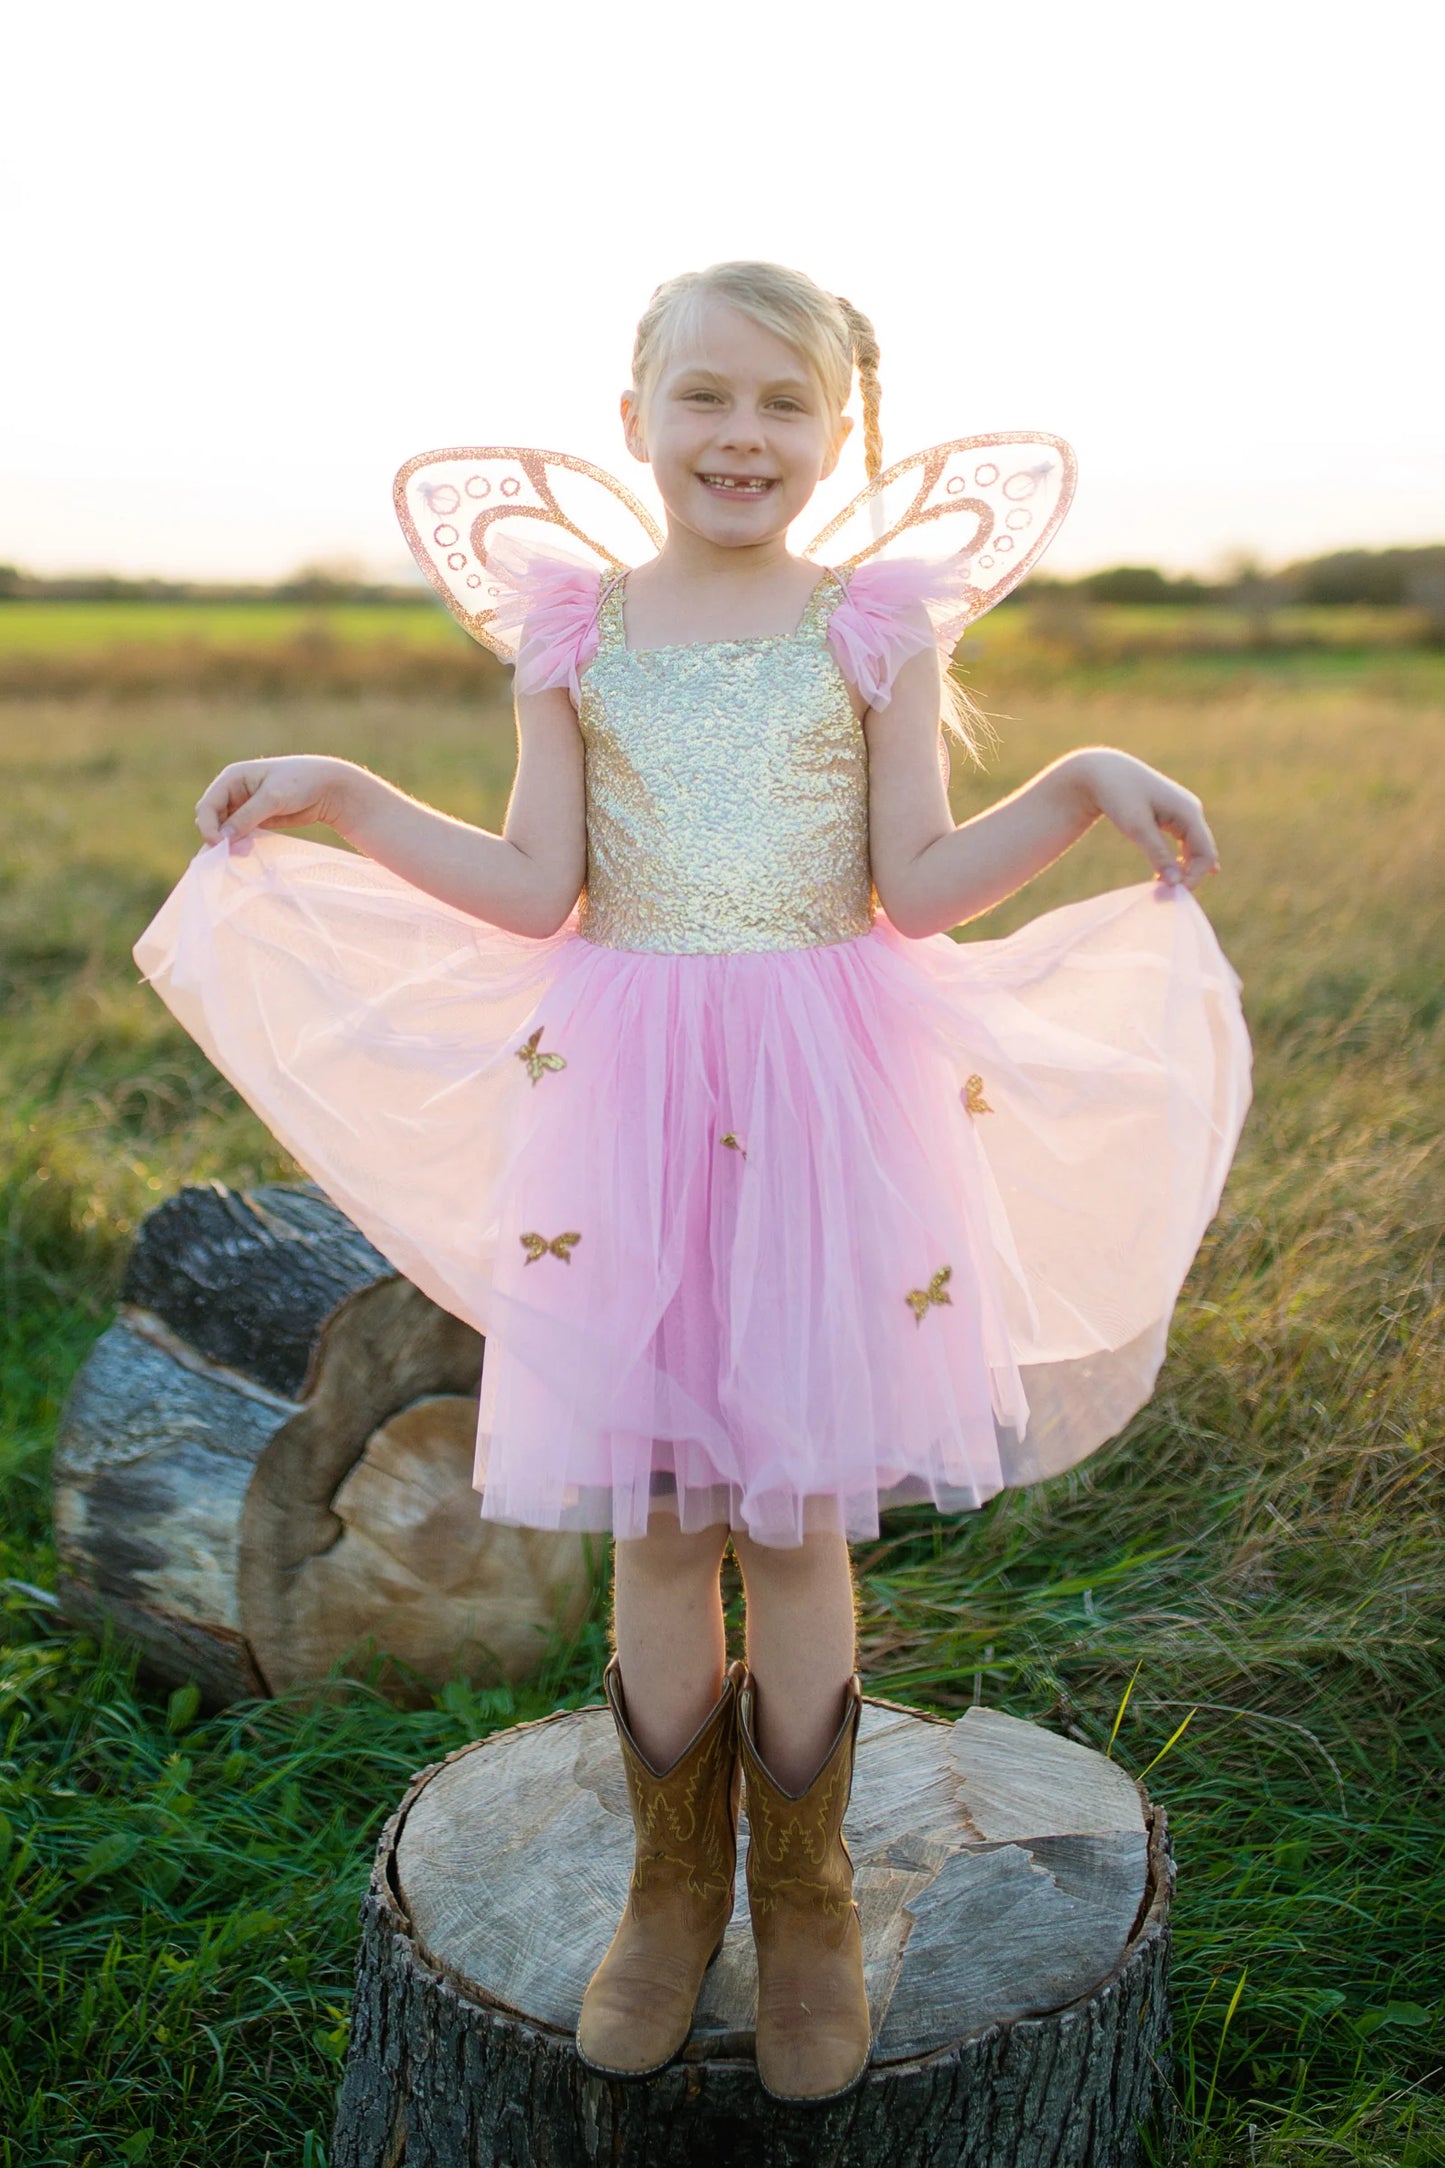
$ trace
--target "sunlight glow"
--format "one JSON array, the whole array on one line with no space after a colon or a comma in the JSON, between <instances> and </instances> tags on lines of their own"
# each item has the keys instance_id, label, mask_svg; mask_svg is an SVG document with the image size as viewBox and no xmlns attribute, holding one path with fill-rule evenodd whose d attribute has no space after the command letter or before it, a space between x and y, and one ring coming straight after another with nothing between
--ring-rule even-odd
<instances>
[{"instance_id":1,"label":"sunlight glow","mask_svg":"<svg viewBox=\"0 0 1445 2168\"><path fill-rule=\"evenodd\" d=\"M885 445L895 458L946 435L1015 427L1058 431L1078 448L1081 491L1049 565L1064 572L1122 560L1207 570L1233 551L1278 560L1340 545L1438 540L1445 532L1445 434L1438 389L1432 151L1442 14L1384 0L1363 20L1340 5L1228 0L1206 12L1108 0L1101 8L839 5L828 12L739 0L720 13L643 0L623 14L565 0L512 13L444 0L410 11L325 0L261 0L239 13L147 0L124 12L88 0L63 10L27 10L10 25L4 164L9 299L0 426L0 559L34 568L270 577L321 559L399 575L407 561L390 512L390 477L408 454L452 443L529 442L571 450L627 474L615 413L637 312L660 277L731 254L796 261L870 312L882 338Z\"/></svg>"}]
</instances>

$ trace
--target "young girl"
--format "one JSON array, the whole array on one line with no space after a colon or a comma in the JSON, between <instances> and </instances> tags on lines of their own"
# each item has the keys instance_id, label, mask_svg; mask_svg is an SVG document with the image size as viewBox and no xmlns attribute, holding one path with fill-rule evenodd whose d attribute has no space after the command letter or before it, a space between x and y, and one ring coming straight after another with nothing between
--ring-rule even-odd
<instances>
[{"instance_id":1,"label":"young girl","mask_svg":"<svg viewBox=\"0 0 1445 2168\"><path fill-rule=\"evenodd\" d=\"M487 1334L477 1469L485 1517L546 1528L611 1528L616 1538L615 1651L603 1679L628 1779L638 1850L625 1914L582 2002L578 2053L597 2070L643 2076L677 2054L732 1909L739 1788L746 1782L760 2081L781 2099L830 2100L860 2081L871 2050L860 1931L843 1831L860 1709L848 1540L876 1534L880 1506L922 1500L951 1513L1068 1466L1118 1431L1153 1389L1178 1288L1219 1196L1248 1098L1248 1049L1232 974L1192 893L1218 860L1197 798L1125 752L1074 751L998 805L955 828L938 759L945 689L936 637L1027 512L935 563L875 553L834 572L789 553L787 530L840 457L856 366L870 476L879 474L877 346L867 319L796 272L745 262L671 280L642 317L622 425L666 507L666 538L635 570L515 547L503 515L522 498L578 536L546 474L583 463L524 453L470 471L475 562L451 519L463 486L440 481L425 500L466 620L490 639L519 626L517 779L500 836L445 816L339 758L259 757L225 767L196 807L204 847L136 950L146 976L280 1138L403 1273ZM1156 879L1045 915L1006 941L957 945L944 937L1046 868L1102 815L1138 844ZM726 1663L718 1568L731 1541L747 1590L746 1662ZM323 821L354 853L268 833Z\"/></svg>"}]
</instances>

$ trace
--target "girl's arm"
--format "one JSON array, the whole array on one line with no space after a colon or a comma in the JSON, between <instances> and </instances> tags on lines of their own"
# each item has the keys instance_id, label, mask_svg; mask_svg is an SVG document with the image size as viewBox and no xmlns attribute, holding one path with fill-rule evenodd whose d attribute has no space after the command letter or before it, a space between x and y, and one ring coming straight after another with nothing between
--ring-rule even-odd
<instances>
[{"instance_id":1,"label":"girl's arm","mask_svg":"<svg viewBox=\"0 0 1445 2168\"><path fill-rule=\"evenodd\" d=\"M887 707L864 715L869 754L870 848L874 881L884 910L900 932L915 939L946 930L986 912L1052 863L1103 815L1135 842L1164 879L1194 888L1219 864L1215 845L1195 794L1128 754L1104 746L1077 750L1062 757L1000 803L956 826L952 818L937 754L940 675L938 655L931 649L912 657L899 669Z\"/></svg>"},{"instance_id":2,"label":"girl's arm","mask_svg":"<svg viewBox=\"0 0 1445 2168\"><path fill-rule=\"evenodd\" d=\"M502 834L496 835L428 807L360 766L336 758L291 756L232 763L217 776L196 806L197 825L205 842L245 837L254 831L325 823L365 855L425 892L509 932L539 937L556 933L577 901L585 875L586 852L582 745L574 709L563 688L521 695L517 700L518 764Z\"/></svg>"}]
</instances>

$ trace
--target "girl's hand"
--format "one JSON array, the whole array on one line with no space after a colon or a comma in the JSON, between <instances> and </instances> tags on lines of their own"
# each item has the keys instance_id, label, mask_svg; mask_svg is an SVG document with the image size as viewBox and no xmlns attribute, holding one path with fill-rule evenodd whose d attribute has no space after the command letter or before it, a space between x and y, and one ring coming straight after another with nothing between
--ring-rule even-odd
<instances>
[{"instance_id":1,"label":"girl's hand","mask_svg":"<svg viewBox=\"0 0 1445 2168\"><path fill-rule=\"evenodd\" d=\"M1125 836L1138 845L1165 883L1196 889L1219 865L1217 848L1198 797L1173 780L1134 757L1112 748L1092 748L1077 755L1080 779L1094 811L1110 820Z\"/></svg>"},{"instance_id":2,"label":"girl's hand","mask_svg":"<svg viewBox=\"0 0 1445 2168\"><path fill-rule=\"evenodd\" d=\"M261 828L274 829L323 823L343 834L366 772L347 761L319 756L283 756L232 763L220 772L195 806L195 820L204 842L211 844L223 839L238 840Z\"/></svg>"}]
</instances>

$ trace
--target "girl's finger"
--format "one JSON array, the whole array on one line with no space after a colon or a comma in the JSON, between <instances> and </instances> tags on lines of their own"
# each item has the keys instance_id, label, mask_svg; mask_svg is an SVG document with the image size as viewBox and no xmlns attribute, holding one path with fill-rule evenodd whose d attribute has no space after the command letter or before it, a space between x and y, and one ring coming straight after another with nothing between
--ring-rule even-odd
<instances>
[{"instance_id":1,"label":"girl's finger","mask_svg":"<svg viewBox=\"0 0 1445 2168\"><path fill-rule=\"evenodd\" d=\"M1185 855L1184 878L1190 889L1198 887L1210 873L1218 869L1218 853L1216 843L1208 826L1201 814L1192 817L1181 826L1180 833Z\"/></svg>"},{"instance_id":2,"label":"girl's finger","mask_svg":"<svg viewBox=\"0 0 1445 2168\"><path fill-rule=\"evenodd\" d=\"M210 843L218 840L226 823L236 807L243 804L255 786L263 777L265 771L252 771L242 764L231 764L220 772L204 792L195 809L196 822L204 839Z\"/></svg>"},{"instance_id":3,"label":"girl's finger","mask_svg":"<svg viewBox=\"0 0 1445 2168\"><path fill-rule=\"evenodd\" d=\"M224 777L216 778L196 804L194 815L197 827L205 843L215 843L219 838L221 825L229 813L231 801L231 790Z\"/></svg>"},{"instance_id":4,"label":"girl's finger","mask_svg":"<svg viewBox=\"0 0 1445 2168\"><path fill-rule=\"evenodd\" d=\"M223 821L220 833L232 840L238 840L248 835L264 821L276 808L277 795L267 782L262 782L259 787L251 791Z\"/></svg>"},{"instance_id":5,"label":"girl's finger","mask_svg":"<svg viewBox=\"0 0 1445 2168\"><path fill-rule=\"evenodd\" d=\"M220 833L228 838L246 834L266 812L273 809L276 793L273 777L264 765L236 767L225 772L228 787L220 807Z\"/></svg>"},{"instance_id":6,"label":"girl's finger","mask_svg":"<svg viewBox=\"0 0 1445 2168\"><path fill-rule=\"evenodd\" d=\"M1161 879L1173 886L1182 876L1176 844L1157 819L1133 832L1133 838L1139 845Z\"/></svg>"}]
</instances>

